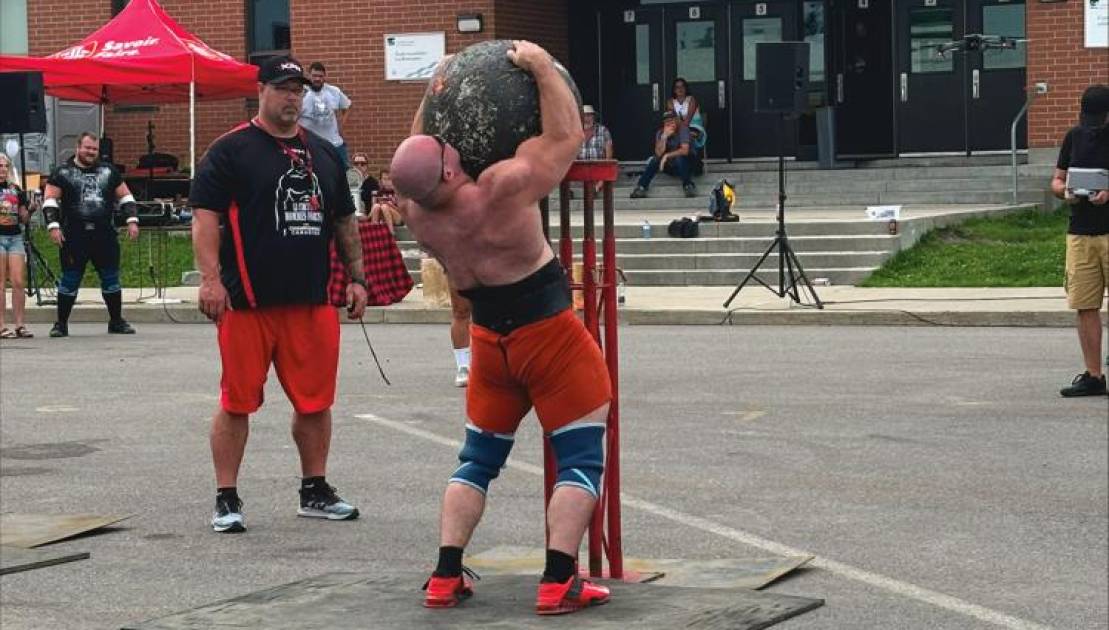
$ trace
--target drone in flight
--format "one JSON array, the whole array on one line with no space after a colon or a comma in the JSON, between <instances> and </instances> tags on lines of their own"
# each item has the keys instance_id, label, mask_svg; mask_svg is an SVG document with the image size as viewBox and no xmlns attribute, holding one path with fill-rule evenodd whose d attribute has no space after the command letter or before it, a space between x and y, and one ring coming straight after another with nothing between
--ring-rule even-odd
<instances>
[{"instance_id":1,"label":"drone in flight","mask_svg":"<svg viewBox=\"0 0 1109 630\"><path fill-rule=\"evenodd\" d=\"M992 50L1016 49L1017 45L1029 41L1025 38L1017 38L997 35L968 34L959 39L938 44L924 45L919 48L920 50L929 49L934 49L939 57L946 58L949 53L958 52L970 52Z\"/></svg>"}]
</instances>

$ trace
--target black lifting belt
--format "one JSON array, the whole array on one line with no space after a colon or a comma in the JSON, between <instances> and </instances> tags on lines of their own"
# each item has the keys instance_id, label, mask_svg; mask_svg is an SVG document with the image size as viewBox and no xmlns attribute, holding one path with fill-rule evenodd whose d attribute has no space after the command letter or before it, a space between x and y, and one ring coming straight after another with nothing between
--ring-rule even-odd
<instances>
[{"instance_id":1,"label":"black lifting belt","mask_svg":"<svg viewBox=\"0 0 1109 630\"><path fill-rule=\"evenodd\" d=\"M532 274L517 282L507 285L488 287L477 287L458 291L472 302L472 319L474 323L502 335L507 335L514 330L557 314L571 307L569 284L564 271L556 258L552 258L548 263Z\"/></svg>"}]
</instances>

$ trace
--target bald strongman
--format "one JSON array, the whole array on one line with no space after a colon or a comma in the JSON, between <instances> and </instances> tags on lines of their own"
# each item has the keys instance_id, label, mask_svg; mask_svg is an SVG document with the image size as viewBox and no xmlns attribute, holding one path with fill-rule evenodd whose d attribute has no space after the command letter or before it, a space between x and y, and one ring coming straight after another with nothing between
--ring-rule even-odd
<instances>
[{"instance_id":1,"label":"bald strongman","mask_svg":"<svg viewBox=\"0 0 1109 630\"><path fill-rule=\"evenodd\" d=\"M425 606L450 607L472 594L472 585L462 567L463 551L481 517L488 488L507 460L519 422L533 406L557 456L558 477L547 515L549 538L545 570L538 588L536 611L540 614L561 614L608 601L608 589L577 577L577 552L598 496L603 468L603 440L611 393L610 378L598 346L570 308L568 282L543 233L537 202L562 180L582 143L582 125L576 101L548 53L533 43L518 41L508 53L511 62L533 74L538 86L542 134L522 143L513 157L490 166L474 181L463 171L458 150L437 137L422 134L422 110L416 114L412 135L397 148L391 168L399 209L420 245L443 264L453 285L472 302L472 363L466 404L468 419L465 442L443 498L439 563L426 585Z\"/></svg>"}]
</instances>

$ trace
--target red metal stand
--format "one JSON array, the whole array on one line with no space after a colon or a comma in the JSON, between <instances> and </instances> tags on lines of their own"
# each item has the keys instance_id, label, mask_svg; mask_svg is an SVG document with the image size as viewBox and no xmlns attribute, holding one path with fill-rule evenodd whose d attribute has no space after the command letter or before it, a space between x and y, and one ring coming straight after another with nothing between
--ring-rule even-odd
<instances>
[{"instance_id":1,"label":"red metal stand","mask_svg":"<svg viewBox=\"0 0 1109 630\"><path fill-rule=\"evenodd\" d=\"M571 184L580 182L583 202L582 271L580 282L571 282L571 291L582 291L584 325L601 347L608 368L613 395L607 419L605 469L601 491L588 532L589 572L591 576L624 579L620 514L618 346L617 280L613 196L613 186L618 174L618 163L613 160L578 161L573 164L560 186L559 211L559 259L569 277L573 278L574 247L570 222L570 198ZM602 182L603 215L602 260L599 283L597 277L597 248L595 230L595 182ZM544 439L545 501L549 504L557 472L549 439ZM545 234L550 238L550 216L548 202L544 199L541 206ZM608 571L604 566L604 557L608 558Z\"/></svg>"}]
</instances>

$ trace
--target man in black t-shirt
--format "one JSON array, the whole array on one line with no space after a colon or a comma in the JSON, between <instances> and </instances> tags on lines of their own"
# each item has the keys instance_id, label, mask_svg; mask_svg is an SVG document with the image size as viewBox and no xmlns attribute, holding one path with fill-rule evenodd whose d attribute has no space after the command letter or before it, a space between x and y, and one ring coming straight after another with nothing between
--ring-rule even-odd
<instances>
[{"instance_id":1,"label":"man in black t-shirt","mask_svg":"<svg viewBox=\"0 0 1109 630\"><path fill-rule=\"evenodd\" d=\"M102 295L110 317L108 332L115 334L134 334L135 330L122 318L122 295L119 275L120 251L116 229L113 222L115 201L127 216L128 233L132 241L138 238L139 228L135 201L118 170L110 164L99 161L99 138L86 131L79 136L75 156L54 170L47 182L43 207L50 237L60 248L62 276L58 283L57 320L50 332L50 337L67 337L69 316L77 298L78 290L88 262L92 262L100 278Z\"/></svg>"},{"instance_id":2,"label":"man in black t-shirt","mask_svg":"<svg viewBox=\"0 0 1109 630\"><path fill-rule=\"evenodd\" d=\"M211 527L218 532L245 531L236 481L247 439L249 415L261 407L264 385L271 362L294 409L292 432L300 454L303 477L298 515L339 521L357 518L359 510L341 499L325 479L339 352L339 322L327 294L330 266L329 246L333 236L352 280L347 289L348 317L359 320L367 303L360 239L353 215L353 201L338 151L331 143L297 126L306 79L300 64L290 57L277 57L264 62L259 71L259 115L220 137L210 146L198 168L190 196L194 252L201 279L199 309L217 323L222 369L220 407L213 418L210 440L217 481L217 501Z\"/></svg>"},{"instance_id":3,"label":"man in black t-shirt","mask_svg":"<svg viewBox=\"0 0 1109 630\"><path fill-rule=\"evenodd\" d=\"M1102 331L1099 313L1109 284L1109 190L1100 190L1092 194L1078 195L1067 186L1067 169L1072 168L1109 169L1109 85L1090 86L1082 95L1080 124L1069 130L1063 141L1052 183L1052 192L1072 206L1067 238L1066 265L1066 288L1069 306L1077 311L1077 328L1086 370L1074 378L1071 385L1059 391L1064 396L1106 395L1107 389L1101 359Z\"/></svg>"}]
</instances>

